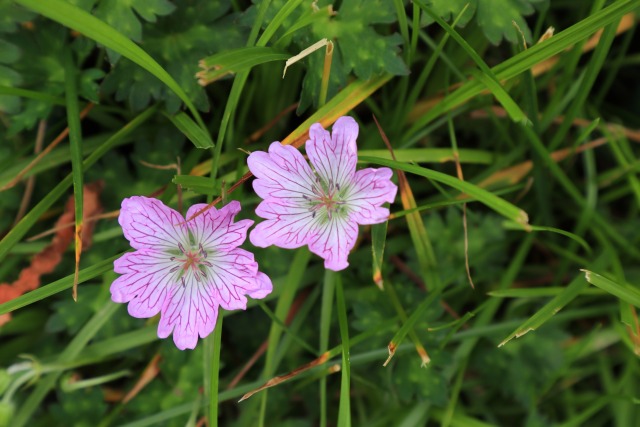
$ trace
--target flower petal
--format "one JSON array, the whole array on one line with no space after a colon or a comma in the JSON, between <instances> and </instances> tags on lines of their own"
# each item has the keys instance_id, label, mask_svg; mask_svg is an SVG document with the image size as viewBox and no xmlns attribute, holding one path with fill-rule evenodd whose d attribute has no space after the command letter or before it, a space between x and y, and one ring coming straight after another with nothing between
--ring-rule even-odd
<instances>
[{"instance_id":1,"label":"flower petal","mask_svg":"<svg viewBox=\"0 0 640 427\"><path fill-rule=\"evenodd\" d=\"M309 245L309 250L325 259L324 267L336 271L344 269L349 265L347 258L349 253L354 246L358 235L358 227L356 223L346 218L340 218L334 217L321 228L319 233Z\"/></svg>"},{"instance_id":2,"label":"flower petal","mask_svg":"<svg viewBox=\"0 0 640 427\"><path fill-rule=\"evenodd\" d=\"M216 324L218 312L218 306L212 296L214 291L211 285L190 280L183 285L176 286L163 307L161 318L158 327L158 336L166 339L173 331L173 339L176 346L181 350L195 348L199 337L204 338L212 332Z\"/></svg>"},{"instance_id":3,"label":"flower petal","mask_svg":"<svg viewBox=\"0 0 640 427\"><path fill-rule=\"evenodd\" d=\"M397 187L391 180L393 173L391 169L387 168L366 168L356 172L353 182L348 188L344 197L347 202L349 209L351 218L360 224L374 224L383 222L387 220L389 216L389 209L380 206L386 202L393 203L397 192Z\"/></svg>"},{"instance_id":4,"label":"flower petal","mask_svg":"<svg viewBox=\"0 0 640 427\"><path fill-rule=\"evenodd\" d=\"M131 316L139 318L149 318L159 313L172 287L176 286L175 275L169 271L178 264L171 261L164 253L145 249L134 252L126 253L114 262L114 269L116 273L123 274L111 284L110 289L113 301L119 303L129 303L128 311Z\"/></svg>"},{"instance_id":5,"label":"flower petal","mask_svg":"<svg viewBox=\"0 0 640 427\"><path fill-rule=\"evenodd\" d=\"M318 222L313 213L307 206L290 206L276 199L261 201L256 210L256 214L261 217L267 219L258 224L250 233L250 241L254 246L263 247L274 245L284 248L297 248L309 243L317 231L315 224Z\"/></svg>"},{"instance_id":6,"label":"flower petal","mask_svg":"<svg viewBox=\"0 0 640 427\"><path fill-rule=\"evenodd\" d=\"M221 307L228 310L241 309L246 309L247 300L246 295L256 298L261 298L270 293L272 288L270 280L262 273L258 273L258 265L255 261L252 253L242 249L235 249L226 253L218 252L209 258L212 265L208 270L207 281L215 291L214 298Z\"/></svg>"},{"instance_id":7,"label":"flower petal","mask_svg":"<svg viewBox=\"0 0 640 427\"><path fill-rule=\"evenodd\" d=\"M134 249L174 250L178 249L178 243L184 244L188 242L187 228L184 224L184 218L177 212L156 199L138 196L123 199L119 218L119 222L122 227L124 234Z\"/></svg>"},{"instance_id":8,"label":"flower petal","mask_svg":"<svg viewBox=\"0 0 640 427\"><path fill-rule=\"evenodd\" d=\"M258 286L249 293L247 295L254 299L261 299L265 297L271 293L273 289L272 280L264 273L258 272L256 277L256 281Z\"/></svg>"},{"instance_id":9,"label":"flower petal","mask_svg":"<svg viewBox=\"0 0 640 427\"><path fill-rule=\"evenodd\" d=\"M214 207L210 208L202 214L187 222L189 229L193 235L195 241L203 245L206 250L227 251L234 249L240 245L245 241L248 228L253 224L253 220L242 220L234 223L234 216L241 211L241 204L237 201L231 201L219 210ZM197 204L190 207L185 218L190 218L208 205L205 204Z\"/></svg>"},{"instance_id":10,"label":"flower petal","mask_svg":"<svg viewBox=\"0 0 640 427\"><path fill-rule=\"evenodd\" d=\"M251 153L247 160L248 167L257 179L253 180L253 188L260 197L266 200L273 199L304 200L304 197L315 197L312 191L315 181L315 175L302 155L297 149L291 146L285 146L278 142L274 142L270 145L268 153L258 151Z\"/></svg>"},{"instance_id":11,"label":"flower petal","mask_svg":"<svg viewBox=\"0 0 640 427\"><path fill-rule=\"evenodd\" d=\"M317 173L324 182L336 184L340 187L346 186L353 178L357 161L357 151L356 140L359 130L356 122L352 117L345 116L338 119L334 124L331 136L318 122L310 127L309 134L310 139L306 143L306 152Z\"/></svg>"}]
</instances>

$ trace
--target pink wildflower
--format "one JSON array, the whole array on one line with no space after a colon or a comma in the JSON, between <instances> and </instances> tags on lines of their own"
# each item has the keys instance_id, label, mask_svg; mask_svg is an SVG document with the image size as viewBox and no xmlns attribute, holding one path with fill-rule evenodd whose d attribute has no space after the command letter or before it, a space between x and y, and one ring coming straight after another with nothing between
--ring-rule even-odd
<instances>
[{"instance_id":1,"label":"pink wildflower","mask_svg":"<svg viewBox=\"0 0 640 427\"><path fill-rule=\"evenodd\" d=\"M326 268L337 271L348 267L347 256L354 245L358 234L358 224L376 224L388 220L389 210L381 205L386 202L393 203L398 188L391 182L392 172L389 168L368 168L356 171L358 125L352 117L341 117L335 122L332 136L318 122L310 127L306 150L311 163L311 167L296 148L273 141L268 152L253 152L248 159L248 166L257 179L253 181L254 190L263 199L255 213L266 220L258 224L250 233L250 241L256 246L263 247L274 245L285 248L295 248L307 245L312 252L324 258Z\"/></svg>"},{"instance_id":2,"label":"pink wildflower","mask_svg":"<svg viewBox=\"0 0 640 427\"><path fill-rule=\"evenodd\" d=\"M255 298L263 298L272 291L271 280L263 273L259 272L253 254L237 247L246 239L247 229L253 224L253 220L232 221L241 208L239 202L233 201L219 210L212 208L188 222L177 212L156 199L135 196L123 200L119 220L125 236L136 251L125 254L113 263L115 272L122 275L111 284L112 301L120 303L128 303L128 313L134 317L146 318L161 314L158 330L158 337L166 339L173 331L173 339L178 349L195 348L199 337L204 338L212 332L216 322L219 306L227 310L246 309L247 300L245 295ZM192 205L187 214L187 219L204 208L205 204Z\"/></svg>"}]
</instances>

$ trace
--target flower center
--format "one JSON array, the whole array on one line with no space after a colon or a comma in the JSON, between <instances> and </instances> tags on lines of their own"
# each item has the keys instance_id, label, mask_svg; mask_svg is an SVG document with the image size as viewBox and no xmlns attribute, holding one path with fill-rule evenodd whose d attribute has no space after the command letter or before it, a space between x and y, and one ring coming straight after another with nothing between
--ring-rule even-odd
<instances>
[{"instance_id":1,"label":"flower center","mask_svg":"<svg viewBox=\"0 0 640 427\"><path fill-rule=\"evenodd\" d=\"M179 254L171 257L171 261L175 261L178 263L169 271L174 272L178 272L178 276L181 280L184 287L185 283L185 275L193 274L197 282L201 282L205 278L207 278L207 267L213 267L213 265L207 260L208 254L201 244L199 244L197 249L193 246L187 249L179 242Z\"/></svg>"},{"instance_id":2,"label":"flower center","mask_svg":"<svg viewBox=\"0 0 640 427\"><path fill-rule=\"evenodd\" d=\"M326 215L330 221L334 215L342 213L344 210L345 201L343 199L344 192L341 188L339 184L335 183L330 179L328 183L324 181L319 177L316 177L316 181L311 190L313 191L314 197L302 196L309 201L310 209L314 218L318 215Z\"/></svg>"}]
</instances>

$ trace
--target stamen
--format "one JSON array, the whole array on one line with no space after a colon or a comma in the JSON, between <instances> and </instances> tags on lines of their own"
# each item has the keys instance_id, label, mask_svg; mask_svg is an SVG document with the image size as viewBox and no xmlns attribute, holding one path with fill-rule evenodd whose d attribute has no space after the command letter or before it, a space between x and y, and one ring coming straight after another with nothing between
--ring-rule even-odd
<instances>
[{"instance_id":1,"label":"stamen","mask_svg":"<svg viewBox=\"0 0 640 427\"><path fill-rule=\"evenodd\" d=\"M337 182L335 185L337 190L340 191L340 186Z\"/></svg>"},{"instance_id":2,"label":"stamen","mask_svg":"<svg viewBox=\"0 0 640 427\"><path fill-rule=\"evenodd\" d=\"M171 268L169 272L172 273L173 273L181 268L181 265L176 265L178 266L174 266L172 269Z\"/></svg>"},{"instance_id":3,"label":"stamen","mask_svg":"<svg viewBox=\"0 0 640 427\"><path fill-rule=\"evenodd\" d=\"M210 262L206 261L202 261L202 259L200 262L201 264L209 267L213 267L213 266Z\"/></svg>"},{"instance_id":4,"label":"stamen","mask_svg":"<svg viewBox=\"0 0 640 427\"><path fill-rule=\"evenodd\" d=\"M199 251L200 255L204 258L207 258L208 254L203 247L201 243L199 245Z\"/></svg>"},{"instance_id":5,"label":"stamen","mask_svg":"<svg viewBox=\"0 0 640 427\"><path fill-rule=\"evenodd\" d=\"M185 255L187 255L186 251L184 247L181 243L178 243L178 246L181 252Z\"/></svg>"},{"instance_id":6,"label":"stamen","mask_svg":"<svg viewBox=\"0 0 640 427\"><path fill-rule=\"evenodd\" d=\"M186 287L186 285L185 280L183 275L181 278L182 286L185 287Z\"/></svg>"}]
</instances>

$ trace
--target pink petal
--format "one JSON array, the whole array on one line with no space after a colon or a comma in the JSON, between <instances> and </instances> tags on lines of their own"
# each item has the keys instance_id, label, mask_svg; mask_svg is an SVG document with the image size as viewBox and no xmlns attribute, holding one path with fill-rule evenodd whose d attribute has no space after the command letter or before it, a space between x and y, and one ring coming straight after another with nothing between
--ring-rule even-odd
<instances>
[{"instance_id":1,"label":"pink petal","mask_svg":"<svg viewBox=\"0 0 640 427\"><path fill-rule=\"evenodd\" d=\"M281 199L302 200L306 197L313 197L312 189L315 182L315 175L302 155L297 149L291 146L284 146L279 142L274 142L270 145L268 153L257 151L252 153L247 159L248 167L257 179L253 180L253 188L260 197L266 200L274 198Z\"/></svg>"},{"instance_id":2,"label":"pink petal","mask_svg":"<svg viewBox=\"0 0 640 427\"><path fill-rule=\"evenodd\" d=\"M272 245L290 249L300 247L310 242L312 238L317 232L315 225L317 222L309 208L305 206L289 206L279 200L272 199L261 202L256 209L256 214L261 217L267 219L258 224L250 233L250 241L254 246L265 247Z\"/></svg>"},{"instance_id":3,"label":"pink petal","mask_svg":"<svg viewBox=\"0 0 640 427\"><path fill-rule=\"evenodd\" d=\"M397 192L397 187L391 180L393 173L391 169L387 168L366 168L356 172L353 182L348 188L348 190L344 197L347 202L350 209L350 217L360 224L374 224L383 222L387 220L389 216L389 209L380 206L386 202L393 203Z\"/></svg>"},{"instance_id":4,"label":"pink petal","mask_svg":"<svg viewBox=\"0 0 640 427\"><path fill-rule=\"evenodd\" d=\"M234 217L241 211L241 204L237 201L232 201L218 210L214 207L209 208L206 212L189 221L187 225L192 233L195 241L203 245L206 250L213 249L221 251L229 251L239 246L245 241L248 228L253 224L253 220L243 220L234 223ZM197 204L190 207L185 218L190 218L208 205L205 204Z\"/></svg>"},{"instance_id":5,"label":"pink petal","mask_svg":"<svg viewBox=\"0 0 640 427\"><path fill-rule=\"evenodd\" d=\"M132 317L145 318L151 317L159 313L169 293L170 287L176 286L175 275L169 271L176 266L176 262L171 262L166 254L146 249L130 253L126 253L114 262L114 269L116 273L123 274L111 284L110 289L113 301L119 303L129 303L128 311Z\"/></svg>"},{"instance_id":6,"label":"pink petal","mask_svg":"<svg viewBox=\"0 0 640 427\"><path fill-rule=\"evenodd\" d=\"M241 309L246 309L247 300L246 295L262 298L271 292L271 284L264 274L258 272L258 265L255 261L253 254L242 249L235 249L227 253L218 252L208 259L213 266L209 270L207 281L215 291L213 297L221 307L228 310Z\"/></svg>"},{"instance_id":7,"label":"pink petal","mask_svg":"<svg viewBox=\"0 0 640 427\"><path fill-rule=\"evenodd\" d=\"M319 176L327 183L337 184L341 187L346 187L353 178L357 161L357 153L356 140L359 130L356 122L352 117L345 116L338 119L334 124L331 136L318 122L310 127L309 134L310 139L306 143L306 153Z\"/></svg>"},{"instance_id":8,"label":"pink petal","mask_svg":"<svg viewBox=\"0 0 640 427\"><path fill-rule=\"evenodd\" d=\"M139 196L134 196L123 200L119 218L119 222L122 227L125 236L133 248L138 249L147 248L157 250L176 250L179 243L185 244L188 240L187 228L184 224L184 218L177 212L156 199Z\"/></svg>"},{"instance_id":9,"label":"pink petal","mask_svg":"<svg viewBox=\"0 0 640 427\"><path fill-rule=\"evenodd\" d=\"M358 227L356 223L347 219L341 219L335 218L321 228L320 232L316 238L309 245L309 250L325 259L324 267L336 271L344 269L350 264L347 261L348 254L354 246L358 235Z\"/></svg>"},{"instance_id":10,"label":"pink petal","mask_svg":"<svg viewBox=\"0 0 640 427\"><path fill-rule=\"evenodd\" d=\"M181 350L195 348L199 337L204 338L212 332L216 324L218 312L218 305L212 297L214 290L211 285L188 280L184 285L175 286L172 293L164 305L158 328L158 336L166 339L173 331L173 339L176 346Z\"/></svg>"},{"instance_id":11,"label":"pink petal","mask_svg":"<svg viewBox=\"0 0 640 427\"><path fill-rule=\"evenodd\" d=\"M257 287L247 294L249 296L254 299L261 299L265 297L271 293L273 289L273 286L270 278L264 273L258 272L256 277L256 281Z\"/></svg>"}]
</instances>

